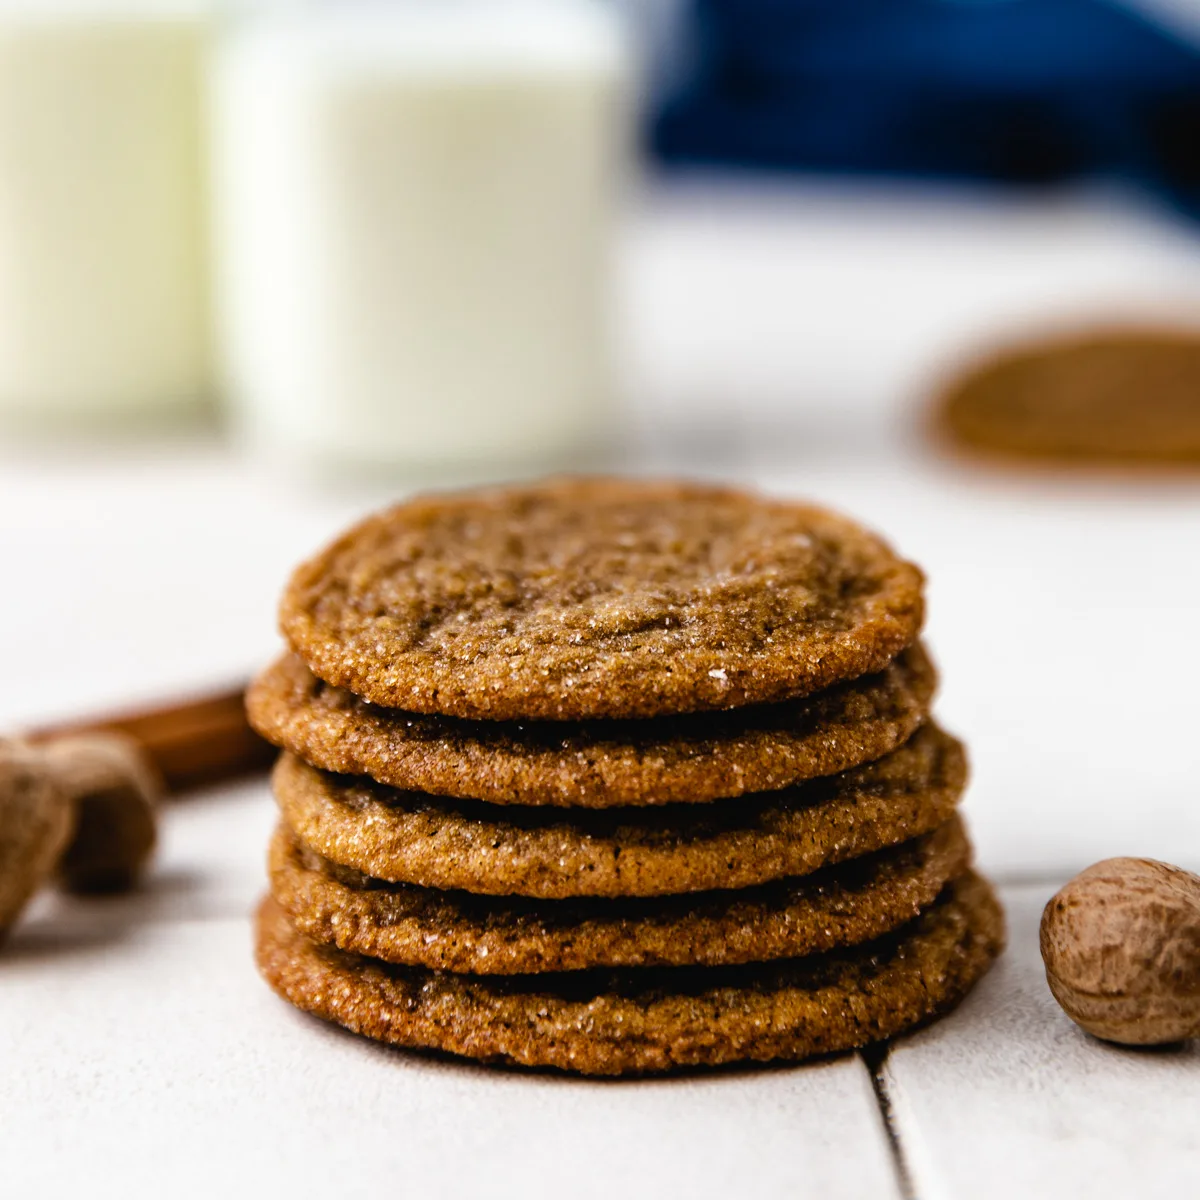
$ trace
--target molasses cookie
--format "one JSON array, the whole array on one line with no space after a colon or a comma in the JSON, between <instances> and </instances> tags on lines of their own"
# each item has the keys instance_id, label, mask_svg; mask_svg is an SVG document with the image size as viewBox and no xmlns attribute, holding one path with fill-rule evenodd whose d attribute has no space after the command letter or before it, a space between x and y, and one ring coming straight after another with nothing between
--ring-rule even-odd
<instances>
[{"instance_id":1,"label":"molasses cookie","mask_svg":"<svg viewBox=\"0 0 1200 1200\"><path fill-rule=\"evenodd\" d=\"M366 776L398 788L502 804L602 807L698 802L779 788L877 759L907 740L927 715L936 685L936 672L920 644L906 650L881 671L806 698L718 713L638 720L578 722L487 722L407 713L378 707L315 677L296 656L285 656L259 676L247 693L247 711L258 733L315 766L334 772Z\"/></svg>"},{"instance_id":2,"label":"molasses cookie","mask_svg":"<svg viewBox=\"0 0 1200 1200\"><path fill-rule=\"evenodd\" d=\"M626 480L573 480L420 498L364 520L293 574L281 604L281 631L316 676L374 703L403 710L487 720L641 718L791 700L883 668L917 637L923 615L923 575L856 523L820 508L719 487Z\"/></svg>"},{"instance_id":3,"label":"molasses cookie","mask_svg":"<svg viewBox=\"0 0 1200 1200\"><path fill-rule=\"evenodd\" d=\"M473 801L450 801L320 771L284 753L272 781L285 822L305 844L330 860L381 880L494 895L521 895L551 899L585 896L648 896L752 886L861 856L932 830L951 816L966 783L966 760L960 742L928 723L907 744L875 763L792 788L706 804L594 811L491 806Z\"/></svg>"},{"instance_id":4,"label":"molasses cookie","mask_svg":"<svg viewBox=\"0 0 1200 1200\"><path fill-rule=\"evenodd\" d=\"M962 446L1017 457L1069 460L1200 461L1200 333L1119 329L1051 340L1005 351L980 365L950 386L939 402L934 416L940 431Z\"/></svg>"},{"instance_id":5,"label":"molasses cookie","mask_svg":"<svg viewBox=\"0 0 1200 1200\"><path fill-rule=\"evenodd\" d=\"M878 937L915 917L970 865L970 845L957 815L931 833L894 848L808 876L749 889L650 899L547 901L486 897L382 882L327 861L304 846L281 824L270 850L271 892L299 933L314 941L389 962L476 974L510 974L640 966L722 965L800 956L857 944Z\"/></svg>"},{"instance_id":6,"label":"molasses cookie","mask_svg":"<svg viewBox=\"0 0 1200 1200\"><path fill-rule=\"evenodd\" d=\"M257 964L270 985L294 1006L363 1035L400 1046L432 1049L492 1062L601 1075L637 1074L744 1061L797 1060L865 1045L898 1035L955 1006L1001 951L1004 917L988 883L970 872L951 885L918 919L895 933L853 949L766 964L723 967L646 968L621 972L590 971L528 976L472 976L387 964L308 941L295 930L278 904L267 898L258 912Z\"/></svg>"}]
</instances>

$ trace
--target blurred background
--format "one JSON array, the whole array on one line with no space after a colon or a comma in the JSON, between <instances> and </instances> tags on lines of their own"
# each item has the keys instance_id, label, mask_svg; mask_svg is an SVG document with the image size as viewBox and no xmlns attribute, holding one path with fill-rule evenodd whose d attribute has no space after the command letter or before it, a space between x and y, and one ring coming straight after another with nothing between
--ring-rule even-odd
<instances>
[{"instance_id":1,"label":"blurred background","mask_svg":"<svg viewBox=\"0 0 1200 1200\"><path fill-rule=\"evenodd\" d=\"M243 679L273 652L274 601L290 567L364 510L418 489L578 468L720 477L830 503L875 526L930 572L930 641L944 673L943 719L974 748L973 817L985 865L1005 879L1061 871L1112 853L1144 853L1200 865L1194 677L1199 669L1200 477L1178 468L1135 472L1001 466L946 454L928 434L930 404L956 372L1013 339L1126 323L1200 331L1200 0L362 0L200 4L171 0L0 0L0 661L16 686L0 697L0 719L15 727Z\"/></svg>"}]
</instances>

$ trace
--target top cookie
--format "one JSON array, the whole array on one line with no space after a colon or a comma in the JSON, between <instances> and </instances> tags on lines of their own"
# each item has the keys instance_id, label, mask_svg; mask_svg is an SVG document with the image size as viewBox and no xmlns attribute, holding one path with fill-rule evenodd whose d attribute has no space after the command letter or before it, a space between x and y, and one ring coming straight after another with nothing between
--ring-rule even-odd
<instances>
[{"instance_id":1,"label":"top cookie","mask_svg":"<svg viewBox=\"0 0 1200 1200\"><path fill-rule=\"evenodd\" d=\"M916 638L923 616L922 575L874 536L847 519L815 507L709 486L614 480L562 481L417 499L368 518L294 573L281 605L281 629L315 675L379 705L469 718L570 720L654 716L785 700L879 669Z\"/></svg>"}]
</instances>

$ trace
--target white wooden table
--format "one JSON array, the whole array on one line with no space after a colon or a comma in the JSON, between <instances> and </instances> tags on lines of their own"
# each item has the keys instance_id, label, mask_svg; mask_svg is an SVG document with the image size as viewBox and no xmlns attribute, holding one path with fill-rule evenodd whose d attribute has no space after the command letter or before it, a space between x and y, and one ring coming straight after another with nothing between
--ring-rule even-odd
<instances>
[{"instance_id":1,"label":"white wooden table","mask_svg":"<svg viewBox=\"0 0 1200 1200\"><path fill-rule=\"evenodd\" d=\"M1002 883L1012 928L1009 952L957 1014L894 1047L881 1065L848 1055L819 1065L627 1084L502 1073L384 1050L296 1014L274 998L252 971L248 912L263 887L262 856L274 812L262 781L210 791L169 810L157 865L143 894L98 905L42 896L0 956L0 1196L384 1195L445 1196L1101 1197L1194 1195L1200 1185L1200 1052L1125 1052L1085 1039L1057 1009L1043 983L1035 931L1044 900L1079 867L1111 853L1148 854L1200 869L1200 480L1110 483L970 474L926 456L905 414L939 360L987 330L1071 311L1166 311L1200 320L1200 249L1182 232L1104 199L985 208L963 199L842 197L836 190L747 194L694 188L646 198L629 226L622 276L625 364L637 434L627 467L719 475L838 504L884 530L931 574L929 636L946 678L939 713L971 746L976 774L967 805L983 866ZM289 566L383 494L314 492L260 473L215 443L134 447L0 448L0 727L68 715L237 679L273 653L273 602Z\"/></svg>"}]
</instances>

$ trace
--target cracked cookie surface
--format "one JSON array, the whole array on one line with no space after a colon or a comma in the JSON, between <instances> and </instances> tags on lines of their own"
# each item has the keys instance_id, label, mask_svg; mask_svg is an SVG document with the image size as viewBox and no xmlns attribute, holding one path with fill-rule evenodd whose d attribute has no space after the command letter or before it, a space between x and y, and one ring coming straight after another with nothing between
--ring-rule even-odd
<instances>
[{"instance_id":1,"label":"cracked cookie surface","mask_svg":"<svg viewBox=\"0 0 1200 1200\"><path fill-rule=\"evenodd\" d=\"M641 718L776 702L806 695L883 668L917 637L923 617L923 580L919 570L854 522L818 507L702 485L585 478L420 498L367 518L294 572L284 595L279 618L284 636L316 676L377 704L409 711L487 720Z\"/></svg>"}]
</instances>

